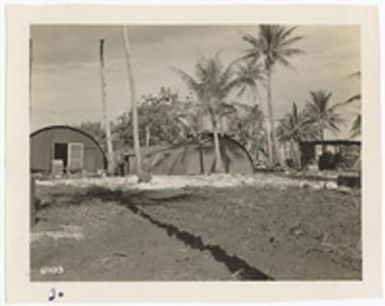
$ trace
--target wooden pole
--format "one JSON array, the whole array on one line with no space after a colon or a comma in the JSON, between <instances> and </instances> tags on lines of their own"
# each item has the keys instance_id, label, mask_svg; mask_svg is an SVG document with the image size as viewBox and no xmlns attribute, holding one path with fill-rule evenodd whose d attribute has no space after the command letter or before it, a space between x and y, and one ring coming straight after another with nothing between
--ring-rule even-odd
<instances>
[{"instance_id":1,"label":"wooden pole","mask_svg":"<svg viewBox=\"0 0 385 306\"><path fill-rule=\"evenodd\" d=\"M108 171L108 175L113 175L114 169L115 169L114 156L113 150L111 133L110 122L107 111L106 92L106 85L105 76L104 69L105 71L104 50L104 45L105 41L104 39L100 39L100 68L101 83L102 91L102 107L106 138L107 145Z\"/></svg>"},{"instance_id":2,"label":"wooden pole","mask_svg":"<svg viewBox=\"0 0 385 306\"><path fill-rule=\"evenodd\" d=\"M33 42L31 37L29 40L29 100L30 104L29 106L30 114L31 116L32 108L32 104L31 106L32 98L32 71L33 53Z\"/></svg>"},{"instance_id":3,"label":"wooden pole","mask_svg":"<svg viewBox=\"0 0 385 306\"><path fill-rule=\"evenodd\" d=\"M35 179L32 173L30 173L30 228L31 228L35 225L36 221L36 211L35 190ZM29 40L29 107L30 117L32 113L32 74L33 52L33 42L31 37Z\"/></svg>"},{"instance_id":4,"label":"wooden pole","mask_svg":"<svg viewBox=\"0 0 385 306\"><path fill-rule=\"evenodd\" d=\"M126 66L128 77L130 97L130 103L132 115L132 123L133 135L134 149L136 160L136 165L137 175L140 181L143 174L141 153L140 150L139 134L138 121L137 104L136 99L135 84L133 74L133 70L131 64L131 58L130 47L127 28L123 25L123 32L125 51Z\"/></svg>"}]
</instances>

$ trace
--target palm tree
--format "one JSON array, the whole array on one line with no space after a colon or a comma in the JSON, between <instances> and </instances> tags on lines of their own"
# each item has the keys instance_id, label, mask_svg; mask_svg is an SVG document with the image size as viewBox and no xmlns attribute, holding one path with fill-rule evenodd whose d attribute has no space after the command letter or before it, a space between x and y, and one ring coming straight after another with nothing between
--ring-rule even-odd
<instances>
[{"instance_id":1,"label":"palm tree","mask_svg":"<svg viewBox=\"0 0 385 306\"><path fill-rule=\"evenodd\" d=\"M258 62L254 62L251 60L245 60L237 66L236 74L238 79L240 80L240 86L238 96L247 94L248 100L248 105L237 103L233 104L238 108L235 118L233 118L239 126L239 134L241 134L238 140L248 148L250 152L254 152L253 156L257 159L261 150L265 155L266 149L265 144L266 140L264 126L263 128L264 114L261 108L260 101L261 99L259 89L260 85L266 86L265 72L262 63ZM246 111L246 116L238 116L244 111Z\"/></svg>"},{"instance_id":2,"label":"palm tree","mask_svg":"<svg viewBox=\"0 0 385 306\"><path fill-rule=\"evenodd\" d=\"M195 78L184 71L180 69L175 69L179 74L190 90L194 92L202 108L206 114L208 114L211 122L213 135L216 159L215 172L223 172L224 170L219 139L219 135L221 118L226 114L231 107L226 101L231 91L240 85L240 81L233 72L233 62L226 67L223 66L219 58L218 53L215 56L207 58L202 56L198 61L195 67Z\"/></svg>"},{"instance_id":3,"label":"palm tree","mask_svg":"<svg viewBox=\"0 0 385 306\"><path fill-rule=\"evenodd\" d=\"M106 91L105 70L104 47L105 40L101 38L100 43L99 51L100 61L100 75L101 79L102 99L102 108L104 124L105 131L105 135L107 147L108 167L108 175L113 175L115 168L115 161L112 141L111 128L111 123L108 115L107 108L107 96Z\"/></svg>"},{"instance_id":4,"label":"palm tree","mask_svg":"<svg viewBox=\"0 0 385 306\"><path fill-rule=\"evenodd\" d=\"M242 144L248 151L251 155L255 161L259 160L260 154L258 153L262 152L265 157L266 153L266 144L265 146L266 139L265 130L263 126L264 119L264 115L261 109L260 105L256 104L255 105L251 105L240 103L233 102L232 104L236 110L229 118L230 127L229 127L230 133L234 135L236 140Z\"/></svg>"},{"instance_id":5,"label":"palm tree","mask_svg":"<svg viewBox=\"0 0 385 306\"><path fill-rule=\"evenodd\" d=\"M350 128L351 137L355 138L361 135L362 116L361 113L358 113L352 123L351 130ZM346 101L346 103L350 103L356 101L361 101L361 94L358 94L350 98Z\"/></svg>"},{"instance_id":6,"label":"palm tree","mask_svg":"<svg viewBox=\"0 0 385 306\"><path fill-rule=\"evenodd\" d=\"M313 123L317 128L318 132L318 136L321 140L325 140L325 131L330 131L335 134L340 131L339 125L344 123L343 119L339 113L337 113L338 108L344 104L338 103L331 106L331 101L332 93L321 90L316 91L310 91L311 98L311 102L307 102L307 116Z\"/></svg>"},{"instance_id":7,"label":"palm tree","mask_svg":"<svg viewBox=\"0 0 385 306\"><path fill-rule=\"evenodd\" d=\"M142 161L140 147L139 137L138 116L135 86L135 83L133 75L133 70L131 64L131 56L130 47L127 28L123 25L123 35L125 50L126 67L128 76L129 86L130 98L132 117L133 140L134 144L134 149L136 161L136 166L137 174L139 182L144 181L150 181L152 177L147 174L144 174L142 166Z\"/></svg>"},{"instance_id":8,"label":"palm tree","mask_svg":"<svg viewBox=\"0 0 385 306\"><path fill-rule=\"evenodd\" d=\"M293 103L291 112L285 115L280 121L277 131L277 136L279 140L283 143L289 143L290 145L291 156L293 159L294 165L297 169L301 169L301 152L299 146L301 141L317 138L318 130L313 126L311 118L309 118L305 112L299 112L296 103Z\"/></svg>"},{"instance_id":9,"label":"palm tree","mask_svg":"<svg viewBox=\"0 0 385 306\"><path fill-rule=\"evenodd\" d=\"M358 114L354 120L352 124L351 131L351 137L353 137L353 138L361 135L361 114Z\"/></svg>"},{"instance_id":10,"label":"palm tree","mask_svg":"<svg viewBox=\"0 0 385 306\"><path fill-rule=\"evenodd\" d=\"M361 135L361 113L358 113L352 124L350 132L351 132L351 137L353 137L353 138ZM349 104L353 102L360 102L361 100L361 93L357 93L344 102L344 104ZM351 78L359 78L361 77L361 73L362 72L358 71L348 76Z\"/></svg>"},{"instance_id":11,"label":"palm tree","mask_svg":"<svg viewBox=\"0 0 385 306\"><path fill-rule=\"evenodd\" d=\"M260 99L259 86L260 84L265 85L265 80L264 71L261 63L254 63L249 60L237 66L236 75L240 82L240 86L238 96L248 93L248 96L250 100L250 105L259 105Z\"/></svg>"},{"instance_id":12,"label":"palm tree","mask_svg":"<svg viewBox=\"0 0 385 306\"><path fill-rule=\"evenodd\" d=\"M251 48L246 51L246 55L242 58L249 59L256 64L261 60L266 71L267 85L267 96L268 122L267 127L268 131L267 136L268 136L269 158L270 164L274 165L274 153L276 158L277 157L281 167L285 168L285 164L279 153L274 126L274 117L272 97L272 74L275 67L279 64L289 68L294 68L288 60L290 57L304 53L301 49L293 47L293 44L301 40L304 36L294 36L293 34L297 27L287 27L279 25L260 25L258 29L258 37L248 34L244 34L242 38L251 45Z\"/></svg>"}]
</instances>

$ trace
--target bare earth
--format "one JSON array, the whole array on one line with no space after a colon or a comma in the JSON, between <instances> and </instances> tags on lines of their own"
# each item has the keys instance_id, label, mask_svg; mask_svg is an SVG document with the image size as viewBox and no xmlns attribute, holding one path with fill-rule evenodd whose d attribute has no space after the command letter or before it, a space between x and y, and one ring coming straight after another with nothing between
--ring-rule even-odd
<instances>
[{"instance_id":1,"label":"bare earth","mask_svg":"<svg viewBox=\"0 0 385 306\"><path fill-rule=\"evenodd\" d=\"M331 182L307 181L265 174L251 176L234 176L222 175L183 177L155 177L151 183L137 185L134 178L113 178L43 181L37 183L38 214L39 222L33 227L31 235L31 280L84 281L199 280L361 280L361 196L358 190L340 190Z\"/></svg>"}]
</instances>

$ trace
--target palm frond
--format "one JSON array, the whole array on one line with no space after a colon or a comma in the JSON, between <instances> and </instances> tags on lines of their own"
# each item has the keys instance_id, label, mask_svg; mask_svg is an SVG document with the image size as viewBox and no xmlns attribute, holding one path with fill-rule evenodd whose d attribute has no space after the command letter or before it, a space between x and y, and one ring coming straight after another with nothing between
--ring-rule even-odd
<instances>
[{"instance_id":1,"label":"palm frond","mask_svg":"<svg viewBox=\"0 0 385 306\"><path fill-rule=\"evenodd\" d=\"M235 106L229 103L223 102L222 102L218 104L217 109L217 114L220 116L227 116L229 115L237 112L237 110Z\"/></svg>"},{"instance_id":2,"label":"palm frond","mask_svg":"<svg viewBox=\"0 0 385 306\"><path fill-rule=\"evenodd\" d=\"M252 45L254 50L257 51L259 50L260 46L260 42L257 38L250 34L246 33L245 32L242 36L242 39Z\"/></svg>"},{"instance_id":3,"label":"palm frond","mask_svg":"<svg viewBox=\"0 0 385 306\"><path fill-rule=\"evenodd\" d=\"M285 26L280 26L283 32L280 38L283 40L284 40L292 34L298 27L299 26L293 26L289 28L283 27Z\"/></svg>"},{"instance_id":4,"label":"palm frond","mask_svg":"<svg viewBox=\"0 0 385 306\"><path fill-rule=\"evenodd\" d=\"M245 59L254 59L258 58L263 59L266 68L271 69L274 64L278 63L293 70L295 70L294 66L289 62L288 57L305 53L302 49L291 47L297 42L304 38L298 35L294 36L291 36L298 27L294 26L289 28L279 25L263 25L265 24L259 26L258 37L246 33L241 37L252 46L250 49L246 51Z\"/></svg>"},{"instance_id":5,"label":"palm frond","mask_svg":"<svg viewBox=\"0 0 385 306\"><path fill-rule=\"evenodd\" d=\"M173 68L173 70L177 72L185 83L186 83L187 87L193 91L199 97L200 97L202 88L201 87L200 83L197 81L190 75L181 69L177 68Z\"/></svg>"},{"instance_id":6,"label":"palm frond","mask_svg":"<svg viewBox=\"0 0 385 306\"><path fill-rule=\"evenodd\" d=\"M361 99L361 94L356 94L345 101L342 103L347 104L354 102L355 101L360 101Z\"/></svg>"},{"instance_id":7,"label":"palm frond","mask_svg":"<svg viewBox=\"0 0 385 306\"><path fill-rule=\"evenodd\" d=\"M345 124L345 121L341 115L337 111L344 103L337 103L331 106L331 102L332 93L321 90L317 91L311 91L310 94L312 98L311 102L308 102L306 110L309 117L319 129L323 130L327 129L335 134L340 131L340 126Z\"/></svg>"},{"instance_id":8,"label":"palm frond","mask_svg":"<svg viewBox=\"0 0 385 306\"><path fill-rule=\"evenodd\" d=\"M283 56L289 57L293 55L296 55L305 54L305 51L301 50L303 49L295 48L285 48L279 53L282 53Z\"/></svg>"},{"instance_id":9,"label":"palm frond","mask_svg":"<svg viewBox=\"0 0 385 306\"><path fill-rule=\"evenodd\" d=\"M281 56L277 56L275 60L275 61L279 63L283 66L294 71L298 71L296 69L285 57Z\"/></svg>"},{"instance_id":10,"label":"palm frond","mask_svg":"<svg viewBox=\"0 0 385 306\"><path fill-rule=\"evenodd\" d=\"M295 102L293 102L292 107L293 107L292 114L293 117L296 122L297 122L299 118L298 113L298 108Z\"/></svg>"},{"instance_id":11,"label":"palm frond","mask_svg":"<svg viewBox=\"0 0 385 306\"><path fill-rule=\"evenodd\" d=\"M349 75L348 74L348 78L360 78L361 76L361 71L357 71L353 73Z\"/></svg>"},{"instance_id":12,"label":"palm frond","mask_svg":"<svg viewBox=\"0 0 385 306\"><path fill-rule=\"evenodd\" d=\"M239 61L248 61L253 64L257 63L261 58L261 54L259 50L258 49L250 48L244 51L245 54L239 58Z\"/></svg>"},{"instance_id":13,"label":"palm frond","mask_svg":"<svg viewBox=\"0 0 385 306\"><path fill-rule=\"evenodd\" d=\"M296 37L292 37L285 41L280 45L283 47L288 46L294 44L294 43L302 40L306 37L302 36L294 36Z\"/></svg>"},{"instance_id":14,"label":"palm frond","mask_svg":"<svg viewBox=\"0 0 385 306\"><path fill-rule=\"evenodd\" d=\"M356 137L360 135L361 135L361 114L358 114L354 121L353 122L351 129L351 137Z\"/></svg>"}]
</instances>

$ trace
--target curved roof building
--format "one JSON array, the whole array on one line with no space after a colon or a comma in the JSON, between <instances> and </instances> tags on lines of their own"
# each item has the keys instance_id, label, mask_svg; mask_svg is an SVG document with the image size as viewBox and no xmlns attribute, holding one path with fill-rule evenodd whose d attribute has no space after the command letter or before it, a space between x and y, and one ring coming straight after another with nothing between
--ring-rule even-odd
<instances>
[{"instance_id":1,"label":"curved roof building","mask_svg":"<svg viewBox=\"0 0 385 306\"><path fill-rule=\"evenodd\" d=\"M93 137L81 130L67 126L48 126L32 133L30 136L30 167L32 172L38 172L47 174L50 173L58 174L63 173L70 173L84 171L87 173L96 173L100 170L105 170L107 165L106 157L99 143Z\"/></svg>"}]
</instances>

